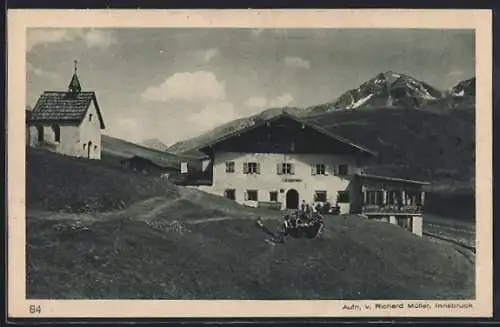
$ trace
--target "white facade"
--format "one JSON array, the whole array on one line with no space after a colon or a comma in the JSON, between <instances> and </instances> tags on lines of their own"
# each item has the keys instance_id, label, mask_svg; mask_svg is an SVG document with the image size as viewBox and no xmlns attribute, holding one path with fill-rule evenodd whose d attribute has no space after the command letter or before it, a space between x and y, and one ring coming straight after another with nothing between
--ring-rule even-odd
<instances>
[{"instance_id":1,"label":"white facade","mask_svg":"<svg viewBox=\"0 0 500 327\"><path fill-rule=\"evenodd\" d=\"M326 201L333 205L337 203L337 195L339 191L345 191L349 184L351 175L359 171L354 157L322 154L290 154L217 152L214 157L213 174L213 186L200 186L199 188L205 191L216 195L225 196L227 190L233 190L236 202L250 206L257 206L259 202L280 202L282 210L287 207L287 201L296 201L290 192L298 192L298 205L304 201L311 205L323 201L314 201L316 192L326 192ZM285 163L291 164L293 174L278 174L278 166ZM257 173L243 173L246 163L258 163L259 168ZM338 175L339 165L348 165L348 174ZM324 174L318 174L316 170L317 164L324 165ZM227 164L232 162L235 172L227 172ZM248 190L257 192L257 199L251 198L256 194L248 195ZM271 192L275 192L276 199L271 197Z\"/></svg>"},{"instance_id":2,"label":"white facade","mask_svg":"<svg viewBox=\"0 0 500 327\"><path fill-rule=\"evenodd\" d=\"M28 128L28 138L27 145L35 147L43 147L58 153L76 157L82 157L92 159L101 159L101 126L97 111L93 101L91 103L84 118L79 124L64 124L58 123L50 124L46 124L42 122L32 123ZM43 132L43 137L39 137L40 132ZM59 132L59 140L56 139Z\"/></svg>"}]
</instances>

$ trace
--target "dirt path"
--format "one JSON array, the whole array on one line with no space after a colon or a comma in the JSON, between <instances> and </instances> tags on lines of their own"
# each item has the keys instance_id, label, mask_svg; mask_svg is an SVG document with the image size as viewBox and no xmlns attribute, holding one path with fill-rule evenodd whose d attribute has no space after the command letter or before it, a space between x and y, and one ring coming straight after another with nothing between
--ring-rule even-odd
<instances>
[{"instance_id":1,"label":"dirt path","mask_svg":"<svg viewBox=\"0 0 500 327\"><path fill-rule=\"evenodd\" d=\"M216 218L211 218L195 220L186 221L185 223L188 224L199 224L209 222L221 221L234 219L231 217L214 217Z\"/></svg>"},{"instance_id":2,"label":"dirt path","mask_svg":"<svg viewBox=\"0 0 500 327\"><path fill-rule=\"evenodd\" d=\"M91 223L97 221L101 221L119 218L131 218L135 220L148 221L153 220L168 211L169 207L174 206L180 201L188 201L192 203L200 205L207 209L217 209L228 216L212 218L185 221L185 223L194 224L215 221L228 220L232 214L245 218L256 217L261 214L253 211L255 209L237 206L232 203L219 202L221 199L211 199L212 196L195 189L185 188L179 188L179 197L174 198L154 197L134 203L124 209L105 212L83 213L62 213L46 211L32 210L27 209L27 217L34 217L49 220L61 220L78 221ZM267 218L264 213L263 218Z\"/></svg>"}]
</instances>

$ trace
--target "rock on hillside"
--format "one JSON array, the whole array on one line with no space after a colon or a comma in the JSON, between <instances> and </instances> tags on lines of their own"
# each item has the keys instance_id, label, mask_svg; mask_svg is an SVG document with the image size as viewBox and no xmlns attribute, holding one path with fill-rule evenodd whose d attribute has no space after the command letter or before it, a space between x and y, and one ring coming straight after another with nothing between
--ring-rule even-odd
<instances>
[{"instance_id":1,"label":"rock on hillside","mask_svg":"<svg viewBox=\"0 0 500 327\"><path fill-rule=\"evenodd\" d=\"M358 109L367 108L390 107L420 108L431 102L441 98L442 96L441 92L426 83L407 75L389 71L384 73L380 73L374 77L362 84L358 88L347 91L333 102L312 107L307 110L314 114L319 114L340 109Z\"/></svg>"}]
</instances>

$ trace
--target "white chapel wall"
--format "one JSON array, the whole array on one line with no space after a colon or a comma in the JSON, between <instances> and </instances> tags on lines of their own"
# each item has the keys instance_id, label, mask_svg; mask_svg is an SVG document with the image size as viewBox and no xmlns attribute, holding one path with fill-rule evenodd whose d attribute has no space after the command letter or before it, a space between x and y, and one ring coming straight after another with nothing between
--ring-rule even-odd
<instances>
[{"instance_id":1,"label":"white chapel wall","mask_svg":"<svg viewBox=\"0 0 500 327\"><path fill-rule=\"evenodd\" d=\"M84 157L88 157L90 153L90 159L101 159L101 134L100 123L96 108L93 101L92 101L88 110L85 116L79 126L80 133L79 134L79 140L78 144L80 156ZM88 146L89 142L91 142L91 147L89 153Z\"/></svg>"}]
</instances>

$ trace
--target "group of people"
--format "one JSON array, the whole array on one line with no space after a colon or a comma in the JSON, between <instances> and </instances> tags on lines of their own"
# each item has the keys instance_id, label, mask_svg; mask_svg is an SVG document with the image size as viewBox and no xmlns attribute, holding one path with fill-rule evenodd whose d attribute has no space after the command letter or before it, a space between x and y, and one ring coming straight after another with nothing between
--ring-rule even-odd
<instances>
[{"instance_id":1,"label":"group of people","mask_svg":"<svg viewBox=\"0 0 500 327\"><path fill-rule=\"evenodd\" d=\"M311 206L303 201L299 209L295 210L291 213L285 215L285 219L284 223L286 228L293 227L291 228L302 227L306 227L313 226L314 224L322 222L322 218L320 214Z\"/></svg>"}]
</instances>

